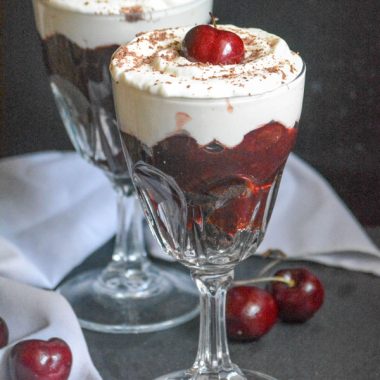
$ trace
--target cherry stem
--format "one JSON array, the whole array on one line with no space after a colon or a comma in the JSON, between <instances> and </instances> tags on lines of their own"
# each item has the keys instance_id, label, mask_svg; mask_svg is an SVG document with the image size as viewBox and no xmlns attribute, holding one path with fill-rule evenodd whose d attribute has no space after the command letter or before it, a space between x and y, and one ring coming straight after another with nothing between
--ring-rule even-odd
<instances>
[{"instance_id":1,"label":"cherry stem","mask_svg":"<svg viewBox=\"0 0 380 380\"><path fill-rule=\"evenodd\" d=\"M275 276L271 277L263 277L252 279L247 280L235 281L233 283L234 286L241 286L254 284L258 283L269 282L280 282L284 283L290 287L294 287L296 284L294 280L279 276Z\"/></svg>"},{"instance_id":2,"label":"cherry stem","mask_svg":"<svg viewBox=\"0 0 380 380\"><path fill-rule=\"evenodd\" d=\"M259 272L258 277L260 277L267 273L271 269L280 263L287 258L287 256L284 252L280 250L276 250L268 249L267 251L263 252L261 256L268 259L273 259L273 261L268 264Z\"/></svg>"},{"instance_id":3,"label":"cherry stem","mask_svg":"<svg viewBox=\"0 0 380 380\"><path fill-rule=\"evenodd\" d=\"M215 16L214 15L212 12L209 12L210 18L211 16L211 21L214 28L217 28L217 21L220 21L218 20L220 19Z\"/></svg>"},{"instance_id":4,"label":"cherry stem","mask_svg":"<svg viewBox=\"0 0 380 380\"><path fill-rule=\"evenodd\" d=\"M266 265L258 274L258 277L261 277L265 275L273 268L279 264L284 260L282 259L276 259L278 260L274 260Z\"/></svg>"}]
</instances>

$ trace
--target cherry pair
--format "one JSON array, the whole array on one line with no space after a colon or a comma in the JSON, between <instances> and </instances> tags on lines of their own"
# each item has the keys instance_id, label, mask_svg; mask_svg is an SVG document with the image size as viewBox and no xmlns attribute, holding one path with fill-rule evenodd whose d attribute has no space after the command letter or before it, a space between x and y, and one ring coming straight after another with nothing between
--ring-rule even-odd
<instances>
[{"instance_id":1,"label":"cherry pair","mask_svg":"<svg viewBox=\"0 0 380 380\"><path fill-rule=\"evenodd\" d=\"M227 320L227 329L229 337L236 340L251 340L258 339L269 331L274 325L279 317L283 322L298 323L305 322L313 316L323 303L324 297L324 290L322 285L318 278L308 270L304 268L296 268L292 269L284 269L277 272L274 277L278 281L272 281L266 290L252 286L238 286L234 287L228 292L226 312Z\"/></svg>"}]
</instances>

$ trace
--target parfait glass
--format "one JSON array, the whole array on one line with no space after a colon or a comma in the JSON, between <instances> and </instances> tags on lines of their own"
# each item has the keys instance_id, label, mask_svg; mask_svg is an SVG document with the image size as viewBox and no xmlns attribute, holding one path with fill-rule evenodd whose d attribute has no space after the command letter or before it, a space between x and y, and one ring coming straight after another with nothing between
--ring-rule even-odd
<instances>
[{"instance_id":1,"label":"parfait glass","mask_svg":"<svg viewBox=\"0 0 380 380\"><path fill-rule=\"evenodd\" d=\"M147 257L143 233L143 216L133 188L122 152L121 143L116 123L111 81L108 68L112 54L119 45L133 39L138 32L158 28L174 26L180 23L194 24L208 22L213 0L190 0L182 5L174 6L166 10L142 13L130 11L118 15L86 13L60 6L61 2L33 0L36 25L41 40L45 65L48 71L51 88L63 123L75 149L84 159L101 169L111 182L117 197L117 231L112 260L105 269L86 271L64 282L58 289L70 302L80 322L82 327L96 331L114 333L134 333L155 331L175 326L196 316L199 311L199 297L188 275L180 271L153 264ZM165 304L166 308L156 308L157 304Z\"/></svg>"},{"instance_id":2,"label":"parfait glass","mask_svg":"<svg viewBox=\"0 0 380 380\"><path fill-rule=\"evenodd\" d=\"M274 379L270 376L254 371L241 369L231 361L228 348L225 321L225 307L226 293L233 280L235 266L253 254L262 240L274 205L283 169L289 154L295 143L302 106L305 72L304 64L302 71L293 81L261 94L250 96L225 99L205 99L166 97L152 94L134 87L125 81L114 82L114 94L117 117L129 170L150 227L165 252L189 269L200 293L201 308L199 344L196 360L191 368L160 377L159 380L243 380ZM228 146L221 144L216 137L223 127L242 131L243 139ZM188 115L189 124L187 128L162 136L159 131L168 130L178 112ZM151 144L145 142L140 127L161 137ZM199 144L194 136L200 131L204 135L206 129L209 142L205 145Z\"/></svg>"}]
</instances>

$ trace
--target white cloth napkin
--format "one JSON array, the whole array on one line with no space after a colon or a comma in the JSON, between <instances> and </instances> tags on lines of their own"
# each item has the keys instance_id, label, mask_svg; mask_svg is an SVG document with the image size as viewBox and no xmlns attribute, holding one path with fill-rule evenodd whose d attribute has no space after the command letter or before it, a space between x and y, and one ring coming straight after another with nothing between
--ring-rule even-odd
<instances>
[{"instance_id":1,"label":"white cloth napkin","mask_svg":"<svg viewBox=\"0 0 380 380\"><path fill-rule=\"evenodd\" d=\"M50 288L55 286L65 275L110 238L115 230L115 196L109 182L99 170L88 164L75 153L47 152L0 160L0 275L31 284ZM380 253L350 212L329 185L316 171L295 155L291 155L286 166L278 197L266 235L259 249L259 253L269 249L281 249L291 258L301 258L350 269L380 274ZM157 257L167 259L153 239L149 239L150 252Z\"/></svg>"},{"instance_id":2,"label":"white cloth napkin","mask_svg":"<svg viewBox=\"0 0 380 380\"><path fill-rule=\"evenodd\" d=\"M88 350L79 325L73 311L64 298L55 292L42 290L0 277L0 314L7 323L10 335L9 340L9 345L0 350L0 380L10 380L9 373L8 358L12 346L20 341L31 339L38 339L47 340L51 338L56 337L63 339L70 347L73 355L73 363L70 375L69 380L100 380L101 378L91 361Z\"/></svg>"},{"instance_id":3,"label":"white cloth napkin","mask_svg":"<svg viewBox=\"0 0 380 380\"><path fill-rule=\"evenodd\" d=\"M108 240L114 234L116 218L116 198L109 182L100 170L87 163L75 153L47 152L2 159L0 163L0 275L41 287L52 288L57 285L64 276L80 263L92 252Z\"/></svg>"},{"instance_id":4,"label":"white cloth napkin","mask_svg":"<svg viewBox=\"0 0 380 380\"><path fill-rule=\"evenodd\" d=\"M336 266L352 270L368 272L380 275L380 252L370 239L362 227L325 179L309 165L292 153L287 163L274 211L265 236L259 250L261 252L271 248L281 249L291 258L317 261L327 265Z\"/></svg>"}]
</instances>

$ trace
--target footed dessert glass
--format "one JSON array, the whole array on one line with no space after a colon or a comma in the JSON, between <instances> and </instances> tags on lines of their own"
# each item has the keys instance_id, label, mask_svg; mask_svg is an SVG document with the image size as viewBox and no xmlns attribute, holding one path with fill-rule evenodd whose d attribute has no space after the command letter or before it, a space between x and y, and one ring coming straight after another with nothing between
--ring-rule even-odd
<instances>
[{"instance_id":1,"label":"footed dessert glass","mask_svg":"<svg viewBox=\"0 0 380 380\"><path fill-rule=\"evenodd\" d=\"M305 72L304 64L300 74L291 82L261 94L224 99L167 97L152 94L123 82L114 82L114 95L119 126L124 144L126 158L131 176L151 229L165 252L190 269L201 296L201 309L199 346L196 360L190 369L163 376L158 380L253 380L274 378L258 372L241 369L231 361L228 348L225 321L225 307L226 293L233 280L235 266L253 254L262 240L273 208L284 165L296 139L298 122L302 107ZM215 138L207 145L200 145L194 136L205 135L205 130L218 134L218 128L227 127L227 131L245 131L242 141L226 146ZM159 138L149 145L140 138L141 128L151 132L146 139L153 134L159 137L162 130L168 130L174 119L181 121L173 132ZM270 116L264 124L254 124L263 115ZM185 121L192 124L185 130L181 129ZM283 125L282 120L292 121Z\"/></svg>"},{"instance_id":2,"label":"footed dessert glass","mask_svg":"<svg viewBox=\"0 0 380 380\"><path fill-rule=\"evenodd\" d=\"M188 275L177 270L164 268L153 264L147 259L143 235L143 217L129 177L116 124L111 82L108 68L111 56L119 45L132 39L140 31L177 25L182 22L189 24L208 22L213 0L191 0L185 4L172 7L166 10L141 13L138 7L132 7L119 15L86 13L60 6L64 1L33 0L37 28L42 42L44 60L48 71L51 87L59 112L72 143L79 154L85 159L101 169L111 181L117 195L118 224L114 250L111 263L104 269L88 271L78 275L62 284L59 290L70 302L82 326L95 331L118 333L133 333L154 331L171 327L187 321L199 313L199 297ZM157 304L165 304L166 308L157 308Z\"/></svg>"}]
</instances>

